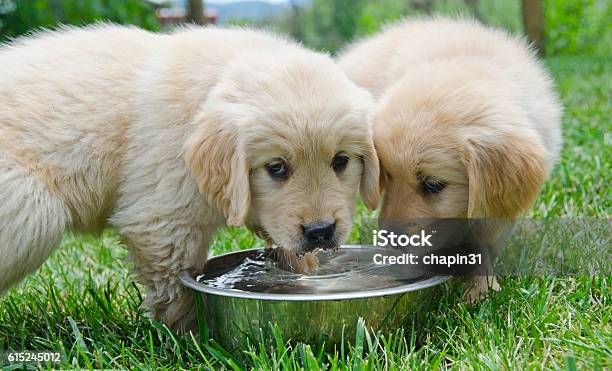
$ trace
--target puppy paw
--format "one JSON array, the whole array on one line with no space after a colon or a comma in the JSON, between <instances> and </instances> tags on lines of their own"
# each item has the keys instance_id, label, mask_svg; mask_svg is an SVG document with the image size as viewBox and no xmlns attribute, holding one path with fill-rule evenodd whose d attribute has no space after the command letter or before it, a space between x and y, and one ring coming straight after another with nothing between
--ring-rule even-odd
<instances>
[{"instance_id":1,"label":"puppy paw","mask_svg":"<svg viewBox=\"0 0 612 371\"><path fill-rule=\"evenodd\" d=\"M463 297L464 301L470 304L475 304L485 297L489 290L500 291L501 287L498 282L495 276L480 276L478 277L472 277L465 280L466 285L464 290Z\"/></svg>"},{"instance_id":2,"label":"puppy paw","mask_svg":"<svg viewBox=\"0 0 612 371\"><path fill-rule=\"evenodd\" d=\"M176 290L176 294L171 297L170 295L159 295L158 291L154 288L148 288L145 300L142 305L145 309L145 315L153 320L162 322L170 329L178 333L182 333L195 332L199 329L195 311L194 294L187 290L181 287Z\"/></svg>"}]
</instances>

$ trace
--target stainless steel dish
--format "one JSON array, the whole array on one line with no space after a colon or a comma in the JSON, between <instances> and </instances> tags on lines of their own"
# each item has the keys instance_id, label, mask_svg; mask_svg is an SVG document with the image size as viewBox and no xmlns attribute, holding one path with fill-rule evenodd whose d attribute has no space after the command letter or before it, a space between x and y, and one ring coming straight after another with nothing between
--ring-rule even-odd
<instances>
[{"instance_id":1,"label":"stainless steel dish","mask_svg":"<svg viewBox=\"0 0 612 371\"><path fill-rule=\"evenodd\" d=\"M261 340L269 341L273 338L271 325L277 325L285 340L319 344L324 341L327 346L353 340L359 317L363 318L368 329L387 331L410 326L413 318L423 316L436 301L440 291L441 284L448 280L448 276L437 276L409 284L384 289L343 293L305 294L279 294L248 292L214 288L198 282L189 272L183 272L180 277L181 283L197 292L202 300L203 313L209 333L215 340L228 349L243 348L248 341L252 344ZM204 271L226 270L239 264L248 256L259 253L262 249L250 249L213 257L207 263ZM343 246L342 249L356 249L360 246Z\"/></svg>"}]
</instances>

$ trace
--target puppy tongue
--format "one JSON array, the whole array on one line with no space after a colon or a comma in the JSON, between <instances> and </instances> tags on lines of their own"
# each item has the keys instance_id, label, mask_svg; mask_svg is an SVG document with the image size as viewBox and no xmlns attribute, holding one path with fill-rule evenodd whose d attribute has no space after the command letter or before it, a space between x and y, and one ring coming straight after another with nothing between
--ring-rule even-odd
<instances>
[{"instance_id":1,"label":"puppy tongue","mask_svg":"<svg viewBox=\"0 0 612 371\"><path fill-rule=\"evenodd\" d=\"M272 258L275 261L278 268L287 271L298 274L312 275L318 267L318 261L315 254L311 251L300 256L292 250L278 247L277 248L269 252L268 257Z\"/></svg>"},{"instance_id":2,"label":"puppy tongue","mask_svg":"<svg viewBox=\"0 0 612 371\"><path fill-rule=\"evenodd\" d=\"M305 254L304 254L300 262L303 266L304 274L309 275L313 275L317 269L319 265L318 260L314 252L309 252Z\"/></svg>"}]
</instances>

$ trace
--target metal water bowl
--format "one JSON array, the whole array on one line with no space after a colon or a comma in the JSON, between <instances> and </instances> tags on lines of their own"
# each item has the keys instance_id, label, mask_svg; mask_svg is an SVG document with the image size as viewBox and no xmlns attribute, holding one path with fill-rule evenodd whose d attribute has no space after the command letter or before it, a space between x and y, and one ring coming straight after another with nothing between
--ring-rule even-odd
<instances>
[{"instance_id":1,"label":"metal water bowl","mask_svg":"<svg viewBox=\"0 0 612 371\"><path fill-rule=\"evenodd\" d=\"M209 333L216 341L228 349L244 348L247 343L253 344L262 340L270 342L273 338L273 326L277 326L285 340L297 341L312 344L325 344L329 346L354 339L359 318L363 318L368 329L387 331L393 331L401 327L409 327L414 319L426 314L439 297L442 284L450 278L446 276L436 276L408 284L382 289L341 293L304 294L298 293L263 293L214 288L198 282L189 272L183 272L180 277L182 284L194 290L202 299L203 313ZM240 264L248 257L254 257L262 252L262 249L251 249L226 254L214 257L207 262L204 272L228 271ZM369 246L341 246L341 249L361 249Z\"/></svg>"}]
</instances>

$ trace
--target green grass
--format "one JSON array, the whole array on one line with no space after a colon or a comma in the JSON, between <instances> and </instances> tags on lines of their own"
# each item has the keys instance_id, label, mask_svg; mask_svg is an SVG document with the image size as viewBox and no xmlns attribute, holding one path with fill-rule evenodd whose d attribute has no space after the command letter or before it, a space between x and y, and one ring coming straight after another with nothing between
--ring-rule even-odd
<instances>
[{"instance_id":1,"label":"green grass","mask_svg":"<svg viewBox=\"0 0 612 371\"><path fill-rule=\"evenodd\" d=\"M62 245L39 271L0 300L0 349L59 350L67 359L59 367L152 369L161 368L251 368L266 369L279 367L340 369L353 368L479 368L504 369L519 368L610 369L612 365L612 344L610 276L590 277L536 277L506 278L501 281L503 290L472 307L460 302L460 289L449 289L416 334L409 323L403 331L393 334L368 334L363 326L358 331L356 343L333 352L322 352L317 344L278 345L269 349L254 347L232 357L212 342L200 342L171 333L163 325L147 320L138 308L144 291L130 280L126 249L112 232L107 232L100 238L67 235ZM609 217L611 208L610 185L610 118L612 114L612 66L607 59L569 57L548 60L565 105L563 158L532 211L532 217ZM233 246L261 246L260 242L245 230L233 229L220 232L212 247L215 254L231 250Z\"/></svg>"}]
</instances>

